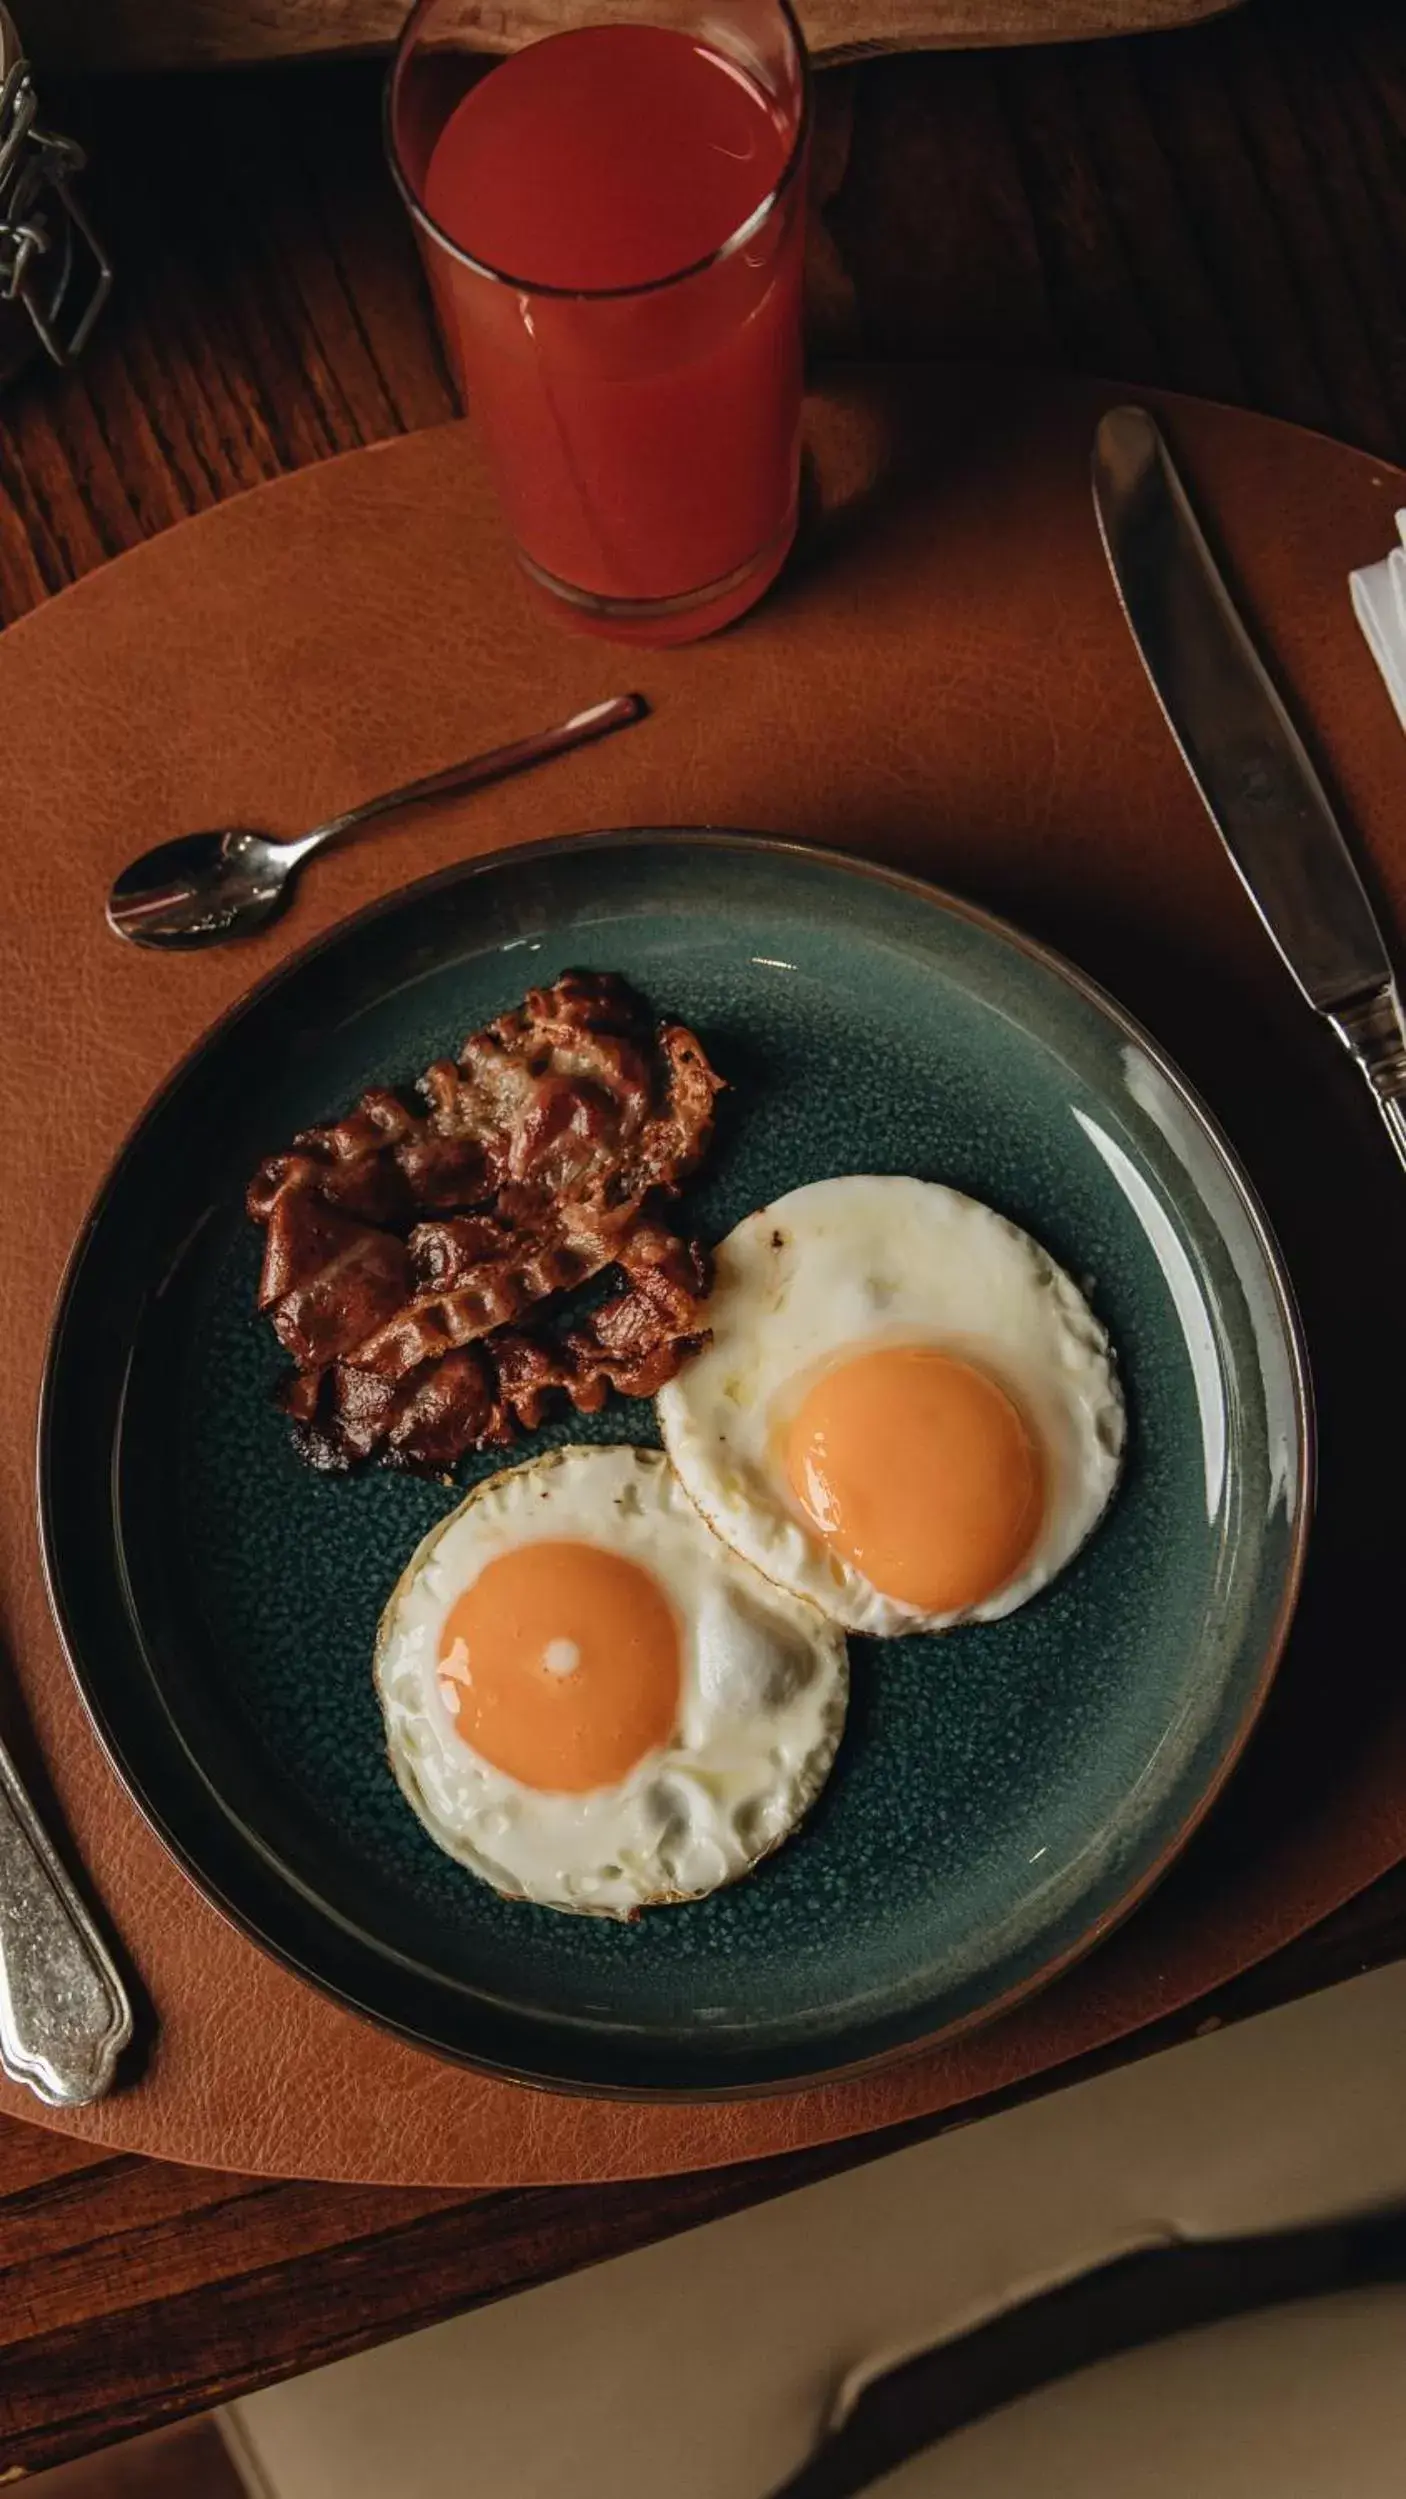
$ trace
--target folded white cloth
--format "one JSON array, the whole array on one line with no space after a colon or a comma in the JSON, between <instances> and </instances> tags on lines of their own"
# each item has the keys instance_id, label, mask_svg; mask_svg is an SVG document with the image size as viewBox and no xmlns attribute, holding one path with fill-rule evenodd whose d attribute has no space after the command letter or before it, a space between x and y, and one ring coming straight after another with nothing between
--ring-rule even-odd
<instances>
[{"instance_id":1,"label":"folded white cloth","mask_svg":"<svg viewBox=\"0 0 1406 2499\"><path fill-rule=\"evenodd\" d=\"M1396 520L1402 544L1380 563L1351 572L1349 582L1354 611L1402 722L1406 728L1406 510L1398 510Z\"/></svg>"}]
</instances>

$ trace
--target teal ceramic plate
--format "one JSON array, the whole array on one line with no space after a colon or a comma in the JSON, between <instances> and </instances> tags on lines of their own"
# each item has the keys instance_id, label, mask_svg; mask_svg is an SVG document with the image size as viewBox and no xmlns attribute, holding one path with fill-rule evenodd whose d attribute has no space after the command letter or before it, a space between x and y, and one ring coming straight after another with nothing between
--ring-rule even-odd
<instances>
[{"instance_id":1,"label":"teal ceramic plate","mask_svg":"<svg viewBox=\"0 0 1406 2499\"><path fill-rule=\"evenodd\" d=\"M365 913L283 967L196 1048L129 1140L74 1255L51 1347L41 1433L41 1518L53 1599L77 1677L111 1756L155 1827L214 1900L285 1961L367 2014L444 2054L558 2087L713 2096L833 2076L953 2031L1047 1978L1106 1931L1155 1880L1218 1789L1263 1700L1295 1597L1310 1490L1304 1364L1286 1284L1246 1186L1204 1113L1147 1038L1082 978L1002 925L915 882L857 862L745 837L677 834L583 838L464 866ZM457 1494L387 1473L328 1480L303 1471L270 1400L281 1357L252 1310L258 1243L242 1214L242 1185L259 1156L377 1082L400 1081L566 965L618 970L697 1028L732 1087L693 1220L709 1238L798 1183L857 1169L939 1178L987 1200L1033 1232L1085 1287L1119 1351L1132 1425L1126 1478L1103 1527L1061 1579L1012 1619L939 1638L854 1643L851 1720L828 1788L797 1838L735 1889L622 1926L505 1903L436 1851L403 1802L383 1756L370 1664L378 1613L408 1555ZM622 1402L584 1428L600 1439L655 1439L651 1408ZM583 1436L577 1418L524 1446Z\"/></svg>"}]
</instances>

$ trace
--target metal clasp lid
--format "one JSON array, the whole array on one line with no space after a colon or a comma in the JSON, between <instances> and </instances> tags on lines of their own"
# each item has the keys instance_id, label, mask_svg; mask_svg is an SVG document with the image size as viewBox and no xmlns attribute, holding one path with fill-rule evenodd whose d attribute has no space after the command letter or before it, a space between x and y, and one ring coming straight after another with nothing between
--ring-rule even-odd
<instances>
[{"instance_id":1,"label":"metal clasp lid","mask_svg":"<svg viewBox=\"0 0 1406 2499\"><path fill-rule=\"evenodd\" d=\"M80 355L112 286L112 268L76 193L73 182L87 161L79 144L40 125L32 72L21 52L14 22L0 5L0 298L22 303L47 354L62 367Z\"/></svg>"}]
</instances>

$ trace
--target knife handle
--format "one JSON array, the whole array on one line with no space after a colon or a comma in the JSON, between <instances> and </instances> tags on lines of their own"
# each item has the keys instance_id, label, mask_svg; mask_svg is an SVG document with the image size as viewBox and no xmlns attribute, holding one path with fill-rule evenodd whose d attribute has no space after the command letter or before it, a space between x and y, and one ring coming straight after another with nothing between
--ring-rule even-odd
<instances>
[{"instance_id":1,"label":"knife handle","mask_svg":"<svg viewBox=\"0 0 1406 2499\"><path fill-rule=\"evenodd\" d=\"M1328 1019L1361 1071L1373 1093L1399 1160L1406 1169L1406 1018L1395 982L1390 980L1365 996L1349 1001L1331 1013Z\"/></svg>"}]
</instances>

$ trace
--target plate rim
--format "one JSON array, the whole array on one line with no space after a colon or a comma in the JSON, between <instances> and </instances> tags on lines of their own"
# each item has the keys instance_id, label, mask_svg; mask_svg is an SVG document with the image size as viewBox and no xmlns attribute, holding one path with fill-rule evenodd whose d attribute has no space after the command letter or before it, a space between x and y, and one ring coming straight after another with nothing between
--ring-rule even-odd
<instances>
[{"instance_id":1,"label":"plate rim","mask_svg":"<svg viewBox=\"0 0 1406 2499\"><path fill-rule=\"evenodd\" d=\"M561 834L475 854L378 896L290 951L200 1031L153 1090L104 1169L65 1259L47 1331L35 1428L35 1504L43 1587L62 1654L102 1754L148 1829L187 1880L234 1931L342 2010L440 2060L498 2081L567 2097L677 2106L723 2104L841 2085L907 2061L985 2026L1050 1986L1104 1943L1154 1891L1213 1808L1245 1751L1271 1691L1300 1595L1314 1508L1317 1460L1315 1404L1307 1345L1291 1277L1257 1190L1218 1119L1161 1044L1118 999L1057 949L995 912L936 882L878 859L789 837L714 825L637 826ZM89 1680L66 1603L54 1524L54 1407L65 1338L91 1244L133 1151L195 1068L271 996L351 936L434 892L517 866L583 851L695 850L815 865L897 893L994 938L1052 975L1142 1050L1211 1145L1245 1218L1271 1289L1278 1334L1287 1356L1294 1418L1297 1497L1289 1520L1290 1544L1277 1605L1241 1715L1204 1783L1159 1851L1067 1947L1001 1993L913 2037L852 2060L792 2073L706 2085L611 2082L533 2069L463 2047L386 2015L273 1935L205 1869L129 1760L122 1736ZM294 1890L286 1874L241 1831L240 1843L285 1894Z\"/></svg>"}]
</instances>

